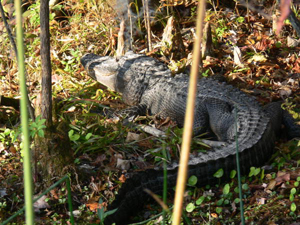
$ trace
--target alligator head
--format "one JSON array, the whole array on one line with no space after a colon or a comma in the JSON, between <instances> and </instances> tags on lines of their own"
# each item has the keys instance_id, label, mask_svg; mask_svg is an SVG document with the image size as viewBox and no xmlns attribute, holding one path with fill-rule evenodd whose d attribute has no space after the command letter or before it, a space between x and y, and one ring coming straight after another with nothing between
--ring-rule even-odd
<instances>
[{"instance_id":1,"label":"alligator head","mask_svg":"<svg viewBox=\"0 0 300 225\"><path fill-rule=\"evenodd\" d=\"M145 81L146 71L150 71L149 74L153 75L149 68L153 67L153 63L149 63L149 60L142 59L146 56L132 53L131 51L118 59L112 57L106 56L98 56L94 54L86 54L81 58L81 62L90 77L106 86L111 90L115 91L122 94L124 102L129 105L135 105L139 103L140 99L143 94L143 92L147 87L147 82Z\"/></svg>"},{"instance_id":2,"label":"alligator head","mask_svg":"<svg viewBox=\"0 0 300 225\"><path fill-rule=\"evenodd\" d=\"M103 57L93 54L86 54L81 58L81 62L85 69L91 77L106 86L111 90L116 91L116 81L119 68L119 64L117 60L115 58L107 56L103 56Z\"/></svg>"}]
</instances>

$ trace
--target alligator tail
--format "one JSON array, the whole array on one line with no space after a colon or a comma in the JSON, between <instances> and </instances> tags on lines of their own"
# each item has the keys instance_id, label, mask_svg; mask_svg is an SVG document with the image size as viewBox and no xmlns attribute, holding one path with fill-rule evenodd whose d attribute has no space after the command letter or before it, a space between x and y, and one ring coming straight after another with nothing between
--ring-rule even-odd
<instances>
[{"instance_id":1,"label":"alligator tail","mask_svg":"<svg viewBox=\"0 0 300 225\"><path fill-rule=\"evenodd\" d=\"M104 224L109 225L115 223L118 225L128 224L130 216L135 214L141 209L145 202L150 200L152 198L143 189L148 189L157 194L161 194L163 189L163 171L152 169L137 173L127 180L121 187L115 201L107 208L110 210L118 208L116 212L105 219ZM218 169L223 168L224 172L224 176L220 180L228 180L230 176L230 172L236 169L236 158L235 154L230 154L224 158L220 157L219 159L198 163L198 160L202 158L201 154L206 154L201 152L199 155L191 157L189 165L189 176L194 175L198 177L198 181L197 186L201 187L208 184L214 184L221 181L213 176ZM271 126L267 126L267 129L264 133L259 141L253 146L248 149L244 149L240 156L241 173L245 173L248 172L251 166L259 166L266 162L273 153L275 138L275 134L271 131ZM167 177L168 185L168 189L173 188L176 184L178 165L169 168Z\"/></svg>"}]
</instances>

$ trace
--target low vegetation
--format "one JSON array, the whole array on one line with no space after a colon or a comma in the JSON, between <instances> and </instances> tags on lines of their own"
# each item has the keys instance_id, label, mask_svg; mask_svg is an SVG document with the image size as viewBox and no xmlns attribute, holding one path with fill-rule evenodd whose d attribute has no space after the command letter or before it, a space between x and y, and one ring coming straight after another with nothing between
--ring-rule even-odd
<instances>
[{"instance_id":1,"label":"low vegetation","mask_svg":"<svg viewBox=\"0 0 300 225\"><path fill-rule=\"evenodd\" d=\"M51 7L50 23L54 118L56 122L66 122L69 126L67 132L72 144L77 170L71 176L74 211L77 224L100 224L100 208L107 205L112 201L120 186L126 179L126 171L143 170L162 163L164 158L178 161L182 131L171 121L163 121L150 117L139 117L135 123L142 124L154 124L167 133L167 138L157 138L107 117L105 112L125 108L121 96L107 89L89 78L80 63L80 59L85 53L90 52L101 55L114 55L116 52L121 10L119 5L105 0L64 0ZM242 6L228 5L216 5L216 1L209 1L205 21L210 23L212 28L213 54L203 59L203 69L201 76L223 75L227 81L254 96L263 104L284 98L284 105L296 119L300 121L300 107L299 84L300 76L299 39L287 20L280 37L274 34L272 21ZM300 221L299 207L300 203L300 140L293 140L286 142L278 139L277 152L264 167L251 169L242 179L246 223L252 224L295 224ZM189 69L190 65L195 23L196 1L186 1L186 6L178 0L166 5L167 1L159 1L155 7L151 5L152 52L147 52L146 30L140 6L133 0L132 7L134 25L133 34L133 46L135 51L144 52L167 63L174 73ZM23 206L22 176L22 150L19 111L11 107L0 106L0 221L6 219ZM185 223L198 224L235 224L240 222L238 191L236 177L236 171L232 171L230 181L213 186L196 187L197 177L189 177L185 204ZM27 83L31 101L37 104L41 86L39 23L39 1L29 1L24 6L24 25L26 52ZM15 58L3 21L0 19L0 93L6 97L19 98L19 83ZM67 213L66 188L63 186L53 189L46 198L35 204L37 224L69 224L69 217ZM175 46L162 44L162 36L169 17L174 15L177 32L181 32L182 49L174 50ZM142 221L161 212L161 208L153 204L147 204L142 212L137 214L136 221ZM44 121L37 117L30 125L31 137L44 135ZM14 32L14 15L12 2L1 0ZM192 147L192 151L202 151L206 148L195 138ZM265 10L274 14L278 11L270 4L265 4ZM24 224L24 216L19 216L14 220L14 224ZM233 48L240 48L239 60L235 60ZM146 223L154 224L163 218L159 217ZM220 178L223 174L221 170L216 172L215 176ZM292 7L298 16L298 7ZM173 199L167 200L171 208Z\"/></svg>"}]
</instances>

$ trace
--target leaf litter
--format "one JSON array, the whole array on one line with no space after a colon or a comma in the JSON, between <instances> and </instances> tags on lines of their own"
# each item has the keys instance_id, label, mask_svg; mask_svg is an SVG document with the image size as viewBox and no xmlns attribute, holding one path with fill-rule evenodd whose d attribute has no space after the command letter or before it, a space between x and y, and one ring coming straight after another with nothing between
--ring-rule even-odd
<instances>
[{"instance_id":1,"label":"leaf litter","mask_svg":"<svg viewBox=\"0 0 300 225\"><path fill-rule=\"evenodd\" d=\"M54 94L64 117L72 122L74 133L79 139L72 144L80 166L85 165L78 184L73 183L73 191L77 193L73 204L82 211L79 221L88 219L90 223L98 221L96 214L88 214L99 208L99 199L103 198L105 207L113 198L120 185L126 181L127 172L143 170L161 162L160 141L142 132L129 128L123 127L121 123L108 120L101 114L93 114L83 117L83 112L93 109L102 111L102 105L120 109L124 107L119 96L107 90L102 86L89 80L79 62L80 56L86 52L91 51L97 54L114 54L116 46L117 29L116 15L111 7L102 2L98 9L86 0L81 4L74 0L61 4L67 13L65 17L53 19L50 24L51 34ZM244 8L236 8L237 12L223 4L214 10L207 10L207 20L212 25L214 56L208 56L202 61L205 75L212 76L221 72L228 82L255 96L262 104L285 98L285 106L296 118L300 119L299 76L300 70L299 43L290 25L285 23L281 36L275 36L272 32L272 23L251 10L247 16ZM287 224L299 222L299 208L292 212L290 208L293 202L299 206L299 189L291 202L291 191L299 182L299 142L295 140L283 145L278 145L279 150L276 156L267 165L263 178L258 177L245 179L245 183L249 184L249 192L245 191L245 214L249 223L262 224ZM6 136L0 147L0 193L8 207L0 208L0 216L11 214L23 206L21 153L18 142L12 144ZM188 193L194 193L188 198L192 203L208 191L214 195L207 196L203 204L199 206L198 213L193 212L187 213L195 221L206 221L211 219L216 224L220 224L226 220L234 222L240 219L233 199L228 199L231 204L222 204L223 212L217 212L217 201L222 198L222 185L215 187L196 189L189 188ZM35 98L40 89L39 30L28 22L33 14L25 18L27 37L25 41L29 47L26 53L28 72L28 86L31 98ZM188 57L178 58L167 45L162 52L161 48L162 30L158 18L152 31L158 44L149 55L168 63L174 72L189 69L190 61ZM2 95L19 96L17 69L10 54L0 56L1 67L0 82ZM194 17L188 14L188 16L178 16L176 24L183 27L182 40L185 52L191 52L194 24ZM59 203L65 191L56 189L48 198L56 204L50 204L47 215L60 211L53 221L65 221L68 216L64 213L65 203ZM4 118L7 114L1 113L0 129L15 129L10 125L19 123L12 112L10 123ZM171 129L174 125L167 122L145 119L137 122L141 124L157 123L160 129ZM168 151L173 160L178 160L178 149L180 138L174 142L170 141ZM141 52L146 49L145 41L137 36L135 45ZM234 48L237 52L238 67L234 65ZM185 9L191 12L197 3L193 2ZM150 155L148 149L159 149ZM86 128L95 122L100 125ZM2 53L7 53L9 49L3 49ZM43 201L38 208L47 204ZM238 196L233 190L231 196ZM236 181L232 179L233 183L236 187ZM210 211L210 217L205 213ZM90 140L88 133L92 133ZM178 10L177 6L171 6ZM11 201L12 196L15 200Z\"/></svg>"}]
</instances>

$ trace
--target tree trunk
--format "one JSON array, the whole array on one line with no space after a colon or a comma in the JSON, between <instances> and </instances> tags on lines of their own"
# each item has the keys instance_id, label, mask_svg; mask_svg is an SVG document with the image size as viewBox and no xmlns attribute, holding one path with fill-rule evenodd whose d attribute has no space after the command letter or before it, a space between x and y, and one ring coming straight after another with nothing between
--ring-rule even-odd
<instances>
[{"instance_id":1,"label":"tree trunk","mask_svg":"<svg viewBox=\"0 0 300 225\"><path fill-rule=\"evenodd\" d=\"M42 90L41 103L42 101L41 108L41 117L46 120L46 125L49 126L52 124L52 103L51 82L52 82L51 75L51 70L50 47L50 42L49 19L49 1L47 0L41 0L40 7L40 27L41 31L40 35L41 43L41 48L42 74Z\"/></svg>"},{"instance_id":2,"label":"tree trunk","mask_svg":"<svg viewBox=\"0 0 300 225\"><path fill-rule=\"evenodd\" d=\"M73 163L73 156L68 135L68 128L66 124L62 122L56 128L52 122L52 106L51 71L50 46L49 16L49 0L41 0L40 7L40 24L41 32L40 36L41 40L41 58L42 64L42 87L40 107L41 118L46 119L46 124L47 128L45 131L45 138L36 137L35 142L35 152L34 157L36 161L40 163L40 167L35 166L35 171L39 173L43 182L41 186L43 188L49 187L54 182L51 178L55 177L59 178L66 174Z\"/></svg>"}]
</instances>

